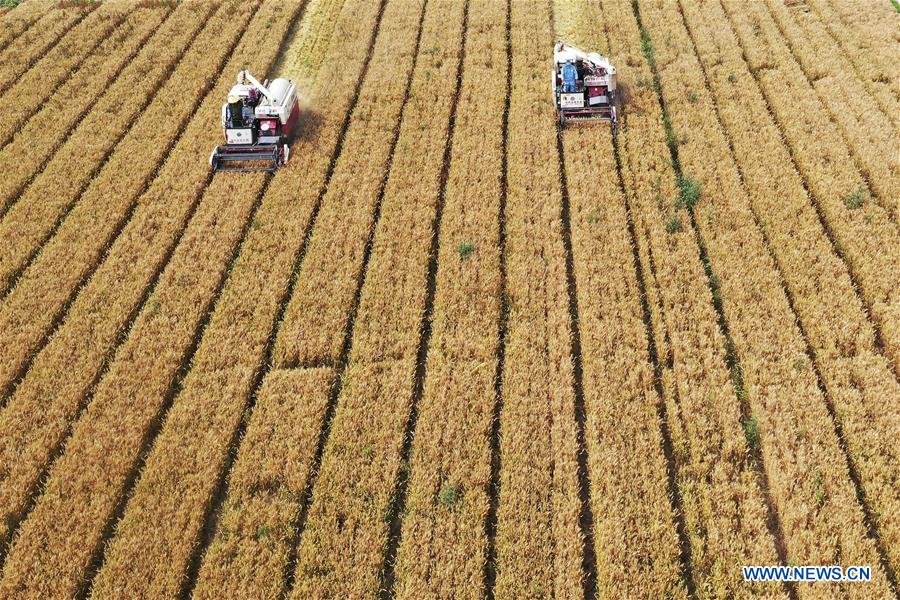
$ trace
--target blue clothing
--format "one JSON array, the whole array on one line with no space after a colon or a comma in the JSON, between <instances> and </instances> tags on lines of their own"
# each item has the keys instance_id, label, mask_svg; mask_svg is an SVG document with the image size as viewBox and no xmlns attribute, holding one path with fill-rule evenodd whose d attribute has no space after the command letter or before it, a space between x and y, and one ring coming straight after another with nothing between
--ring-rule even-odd
<instances>
[{"instance_id":1,"label":"blue clothing","mask_svg":"<svg viewBox=\"0 0 900 600\"><path fill-rule=\"evenodd\" d=\"M563 87L563 92L576 92L576 84L578 76L577 68L571 61L567 61L562 67Z\"/></svg>"}]
</instances>

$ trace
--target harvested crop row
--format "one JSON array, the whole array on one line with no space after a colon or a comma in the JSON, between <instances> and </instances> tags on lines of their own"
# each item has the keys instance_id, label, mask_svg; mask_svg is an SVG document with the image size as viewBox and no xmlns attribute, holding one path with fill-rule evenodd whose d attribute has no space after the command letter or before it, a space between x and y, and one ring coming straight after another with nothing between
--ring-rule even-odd
<instances>
[{"instance_id":1,"label":"harvested crop row","mask_svg":"<svg viewBox=\"0 0 900 600\"><path fill-rule=\"evenodd\" d=\"M239 238L248 229L249 211L255 195L234 189L234 181L226 177L214 181L149 300L92 396L90 406L75 426L62 456L49 472L47 485L33 512L20 529L8 556L0 590L21 597L71 596L81 586L99 552L104 532L135 468L136 461L173 390L172 381L183 362L203 313L208 312ZM255 14L254 19L228 66L236 69L245 66L265 73L274 61L282 40L302 5L268 1ZM207 117L215 118L222 94L230 88L232 70L226 69L215 91L198 113L198 125L208 130ZM54 543L74 534L80 542ZM143 284L124 281L119 283L140 288Z\"/></svg>"},{"instance_id":2,"label":"harvested crop row","mask_svg":"<svg viewBox=\"0 0 900 600\"><path fill-rule=\"evenodd\" d=\"M34 360L33 368L26 375L0 416L0 431L9 431L0 444L0 465L7 465L0 480L0 497L7 512L9 524L17 522L48 460L62 441L68 424L83 406L85 394L95 381L116 342L137 309L149 283L162 268L178 233L184 228L185 216L198 191L176 197L174 181L186 185L191 180L179 176L183 170L170 180L165 172L155 181L156 202L146 201L109 252L106 260L75 301L60 328ZM207 62L194 66L193 75L214 76L229 48L226 44L235 42L245 28L250 11L248 7L244 21L234 12L222 11L223 23L230 23L228 30L214 26L215 38L226 43L218 57L212 53L206 54ZM57 268L66 270L66 251L73 246L66 245L61 250L61 258ZM207 172L202 164L197 167L200 183L205 184ZM197 165L196 154L191 153L191 165ZM184 67L193 62L189 51ZM42 419L35 421L34 414L42 414ZM15 299L20 288L8 300ZM203 73L204 69L215 70L211 73ZM3 304L4 311L12 305ZM211 101L209 112L214 114Z\"/></svg>"},{"instance_id":3,"label":"harvested crop row","mask_svg":"<svg viewBox=\"0 0 900 600\"><path fill-rule=\"evenodd\" d=\"M683 168L699 175L703 171L718 193L715 205L703 198L697 208L698 223L710 245L710 255L720 254L724 298L733 297L731 311L742 305L745 315L729 322L753 324L744 346L752 354L770 347L784 348L777 359L786 361L793 379L815 383L805 348L808 342L830 400L834 405L853 461L861 472L864 492L875 508L876 521L889 532L900 523L900 507L893 482L900 476L896 466L900 459L892 443L897 438L900 391L885 359L876 350L873 329L853 288L844 264L834 255L788 155L758 93L754 94L753 79L737 56L721 53L698 23L700 19L685 4L685 12L690 15L699 58L708 71L706 81L684 28L658 25L682 20L675 7L654 5L648 13L652 38L672 41L659 47L660 61L667 64L662 70L666 102L680 131L691 131L689 142L680 146ZM779 267L780 276L767 275L766 258L758 258L759 277L738 270L753 265L751 258L732 258L732 254L751 251L754 243L760 246L756 254L771 253ZM708 156L728 156L730 151L722 130L701 115L717 114L733 142L736 172L724 161L710 167ZM783 371L784 365L765 366L762 378ZM744 229L740 243L734 243L732 230ZM764 238L754 239L754 221L761 227ZM737 270L730 280L741 283L727 287L727 272ZM792 309L800 319L802 330L794 328ZM733 332L737 342L741 327L735 326ZM715 98L710 98L705 86L709 85ZM778 288L786 284L788 297ZM752 299L739 297L744 293L753 294ZM763 289L754 291L754 282Z\"/></svg>"},{"instance_id":4,"label":"harvested crop row","mask_svg":"<svg viewBox=\"0 0 900 600\"><path fill-rule=\"evenodd\" d=\"M900 371L900 329L895 326L900 320L900 272L896 265L896 252L889 249L900 248L900 233L886 211L867 196L863 179L853 166L853 162L819 99L778 34L777 28L763 15L751 15L726 2L724 8L727 17L719 23L728 26L726 31L717 31L720 48L732 48L723 52L740 52L748 64L785 138L794 160L814 198L838 251L844 256L882 337L887 357L893 364L895 372Z\"/></svg>"},{"instance_id":5,"label":"harvested crop row","mask_svg":"<svg viewBox=\"0 0 900 600\"><path fill-rule=\"evenodd\" d=\"M299 47L292 47L289 55L283 55L283 63L288 66L295 76L294 80L298 90L305 90L313 85L315 78L327 56L329 46L328 42L333 34L338 21L337 17L345 0L315 0L315 8L310 7L310 13L303 20L293 38L300 43Z\"/></svg>"},{"instance_id":6,"label":"harvested crop row","mask_svg":"<svg viewBox=\"0 0 900 600\"><path fill-rule=\"evenodd\" d=\"M828 34L821 27L803 31L795 24L783 2L768 0L768 11L759 3L745 4L741 11L765 24L766 33L781 50L786 46L822 102L829 109L833 123L837 124L855 162L872 191L877 202L888 212L892 221L897 222L900 199L900 148L898 144L897 131L862 85L861 81L848 72L846 62Z\"/></svg>"},{"instance_id":7,"label":"harvested crop row","mask_svg":"<svg viewBox=\"0 0 900 600\"><path fill-rule=\"evenodd\" d=\"M624 195L619 185L613 142L609 129L603 125L589 128L571 128L563 132L562 139L570 215L574 272L577 292L587 424L586 431L597 556L598 587L604 597L685 597L686 591L679 560L681 550L669 497L667 466L657 407L662 400L653 388L653 374L642 310ZM591 18L587 3L556 2L554 14L560 37L583 47L596 48L604 33L602 24Z\"/></svg>"},{"instance_id":8,"label":"harvested crop row","mask_svg":"<svg viewBox=\"0 0 900 600\"><path fill-rule=\"evenodd\" d=\"M266 377L258 394L251 419L240 446L234 467L230 475L228 496L222 507L215 536L204 557L197 586L192 597L198 599L254 597L277 598L282 593L296 532L298 512L312 472L317 444L334 383L334 371L329 368L311 369L272 370Z\"/></svg>"},{"instance_id":9,"label":"harvested crop row","mask_svg":"<svg viewBox=\"0 0 900 600\"><path fill-rule=\"evenodd\" d=\"M0 95L5 108L0 114L0 146L8 142L25 121L38 111L62 84L77 70L79 65L126 19L132 8L120 2L111 2L102 5L79 23L53 49L48 52L26 73Z\"/></svg>"},{"instance_id":10,"label":"harvested crop row","mask_svg":"<svg viewBox=\"0 0 900 600\"><path fill-rule=\"evenodd\" d=\"M409 78L398 77L398 72L371 71L361 102L373 110L358 110L353 114L344 144L349 149L365 148L365 152L343 152L339 158L321 205L313 232L276 340L272 361L279 367L334 365L340 356L351 308L363 275L365 252L375 225L384 188L401 129L400 120L410 119L415 123L422 115L406 115L407 97L410 90ZM399 64L415 64L416 45L406 46L401 39L394 53ZM424 108L435 101L413 97L411 108L419 101ZM436 59L427 54L429 46L424 46L428 62ZM427 123L418 123L423 130L428 129Z\"/></svg>"},{"instance_id":11,"label":"harvested crop row","mask_svg":"<svg viewBox=\"0 0 900 600\"><path fill-rule=\"evenodd\" d=\"M10 323L19 328L15 337L20 369L60 319L78 287L88 279L101 262L104 254L128 221L141 193L153 179L188 120L192 117L226 60L229 43L234 44L252 11L231 14L227 5L222 7L195 38L195 42L183 55L178 65L113 151L105 165L78 197L77 203L59 228L24 272L0 309L0 323ZM0 240L5 235L26 238L35 221L23 201L14 207L0 227ZM53 183L43 177L26 195L30 201L34 190L47 188ZM13 245L5 259L15 260L17 250L25 257L24 245ZM34 207L41 208L38 202L45 194L34 195ZM0 265L8 266L8 262L0 260Z\"/></svg>"},{"instance_id":12,"label":"harvested crop row","mask_svg":"<svg viewBox=\"0 0 900 600\"><path fill-rule=\"evenodd\" d=\"M561 209L562 203L553 110L547 99L547 50L554 42L548 2L511 2L512 90L509 109L506 221L506 255L508 302L508 328L501 388L502 406L500 429L500 474L496 537L496 597L542 596L571 597L584 595L583 570L586 531L581 530L579 519L583 509L580 492L573 361Z\"/></svg>"},{"instance_id":13,"label":"harvested crop row","mask_svg":"<svg viewBox=\"0 0 900 600\"><path fill-rule=\"evenodd\" d=\"M295 149L295 161L275 177L251 226L193 360L194 365L165 420L117 528L118 534L107 548L106 561L94 584L95 596L132 592L164 597L179 593L195 552L206 515L223 475L229 446L236 444L235 436L263 362L269 336L282 303L292 267L342 129L343 117L354 98L354 79L358 79L366 60L367 32L374 28L379 7L364 3L347 2L342 13L329 60L343 62L342 76L313 95L312 107L322 106L316 127L305 126ZM202 365L231 357L249 366L209 370ZM155 493L160 481L166 481L166 496ZM147 523L181 523L174 527L155 527ZM157 568L161 560L167 567ZM159 520L151 515L165 515Z\"/></svg>"},{"instance_id":14,"label":"harvested crop row","mask_svg":"<svg viewBox=\"0 0 900 600\"><path fill-rule=\"evenodd\" d=\"M392 527L398 526L396 507L402 493L395 489L400 472L417 374L416 363L432 235L442 190L446 149L450 139L465 37L466 3L443 0L431 0L424 12L419 52L389 176L360 295L360 309L352 328L353 349L331 424L298 553L293 598L321 597L373 597L390 586L391 552ZM384 360L380 354L359 349L356 342L385 327L386 322L393 326L392 335L403 348L397 360ZM385 296L391 298L390 307L383 305Z\"/></svg>"},{"instance_id":15,"label":"harvested crop row","mask_svg":"<svg viewBox=\"0 0 900 600\"><path fill-rule=\"evenodd\" d=\"M491 435L496 397L495 381L498 356L502 282L499 254L504 145L504 114L508 89L499 83L507 81L507 5L493 0L471 0L468 9L465 60L454 125L452 150L441 218L441 237L436 276L433 327L427 360L428 367L410 459L408 494L395 570L396 598L415 598L423 596L485 597L484 576L488 554L488 539L484 527L490 503L491 469Z\"/></svg>"},{"instance_id":16,"label":"harvested crop row","mask_svg":"<svg viewBox=\"0 0 900 600\"><path fill-rule=\"evenodd\" d=\"M837 44L841 45L856 62L863 65L870 80L875 87L889 94L893 99L894 112L900 103L900 71L896 59L896 46L899 41L897 24L900 18L897 13L880 14L874 8L875 3L853 0L809 0L808 4L827 26Z\"/></svg>"},{"instance_id":17,"label":"harvested crop row","mask_svg":"<svg viewBox=\"0 0 900 600\"><path fill-rule=\"evenodd\" d=\"M66 8L49 10L33 25L19 35L5 48L0 53L0 89L8 89L21 75L27 71L73 27L94 10L95 4L85 8Z\"/></svg>"},{"instance_id":18,"label":"harvested crop row","mask_svg":"<svg viewBox=\"0 0 900 600\"><path fill-rule=\"evenodd\" d=\"M227 18L221 14L207 24L209 9L189 10L179 25L182 30L171 37L156 37L119 77L115 84L83 121L42 172L17 199L0 224L0 242L8 249L0 258L0 290L6 291L15 284L16 278L52 234L71 209L82 197L86 187L93 183L93 195L107 196L101 184L123 174L121 160L125 160L131 169L147 178L165 155L180 122L176 111L171 118L155 116L153 112L166 114L173 109L173 99L181 100L178 88L173 85L173 69L195 87L211 76L199 67L206 66L203 54ZM135 123L143 124L141 135L150 137L144 142L132 128ZM185 102L182 109L188 112L195 103ZM118 223L115 218L99 220L105 224ZM0 374L0 390L6 382ZM199 43L194 43L202 26ZM4 185L4 191L12 191L8 185ZM200 7L196 3L185 6Z\"/></svg>"},{"instance_id":19,"label":"harvested crop row","mask_svg":"<svg viewBox=\"0 0 900 600\"><path fill-rule=\"evenodd\" d=\"M76 126L150 37L158 29L162 38L172 25L161 25L163 19L173 14L165 9L135 9L121 25L98 46L82 65L44 104L42 109L16 131L8 131L2 141L4 146L0 152L0 168L5 174L0 190L4 190L0 199L0 216L4 215L9 206L16 201L21 190L40 170L47 160L73 131ZM174 22L181 17L179 12L169 19Z\"/></svg>"},{"instance_id":20,"label":"harvested crop row","mask_svg":"<svg viewBox=\"0 0 900 600\"><path fill-rule=\"evenodd\" d=\"M725 340L718 327L713 300L686 210L677 200L675 175L671 167L664 123L653 86L653 74L641 51L652 52L652 47L643 43L629 0L604 0L593 13L604 24L609 48L621 81L631 81L625 126L618 139L627 198L636 233L651 247L657 284L662 297L663 317L671 344L670 362L661 376L672 384L667 395L668 428L672 436L678 486L681 494L690 553L690 566L695 589L721 598L751 593L741 579L737 565L776 563L775 540L767 528L767 508L749 457L748 447L742 427L742 407L726 368ZM780 589L773 586L756 591L777 597Z\"/></svg>"},{"instance_id":21,"label":"harvested crop row","mask_svg":"<svg viewBox=\"0 0 900 600\"><path fill-rule=\"evenodd\" d=\"M727 105L730 89L718 107L707 90L704 75L676 6L670 4L645 2L642 13L651 40L668 40L657 47L663 96L676 132L689 131L691 138L679 144L680 166L702 185L703 195L695 205L696 222L713 268L719 277L718 289L748 391L747 395L757 427L770 490L783 527L788 555L795 564L822 564L842 560L863 564L877 564L878 559L866 531L844 456L815 373L807 366L807 340L799 328L768 240L779 258L804 252L791 247L804 239L805 231L781 232L758 228L752 205L761 211L773 187L781 189L779 166L789 165L766 153L767 137L756 134L753 122L747 124L750 131L732 131L737 157L754 156L752 164L737 165L716 116L719 108L725 120L751 120L756 113ZM865 458L874 458L871 472L878 500L892 497L891 482L897 475L891 464L890 438L879 441L879 434L859 439L866 447ZM840 265L826 244L821 253L797 257L795 261L827 265L829 260ZM702 45L709 39L709 32L697 27L700 11L685 6L685 13ZM807 226L818 236L822 235L813 213ZM792 211L799 214L807 199L800 194ZM734 72L736 66L725 61L714 68ZM883 436L887 419L881 418L878 428ZM778 198L774 200L791 206L791 198ZM881 505L891 509L886 518L896 513L897 506ZM853 295L847 276L845 294ZM745 144L757 147L756 156ZM721 52L710 53L721 61ZM884 362L884 375L891 376ZM801 588L802 595L812 592Z\"/></svg>"}]
</instances>

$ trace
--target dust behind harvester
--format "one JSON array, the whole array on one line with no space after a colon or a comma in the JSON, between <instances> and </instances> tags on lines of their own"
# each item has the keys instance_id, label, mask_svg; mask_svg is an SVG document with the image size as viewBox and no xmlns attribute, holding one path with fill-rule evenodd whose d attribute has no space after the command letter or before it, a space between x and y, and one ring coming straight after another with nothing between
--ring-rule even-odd
<instances>
[{"instance_id":1,"label":"dust behind harvester","mask_svg":"<svg viewBox=\"0 0 900 600\"><path fill-rule=\"evenodd\" d=\"M236 82L229 93L228 100L223 106L221 116L225 144L216 147L210 157L210 164L214 172L223 171L274 171L288 161L290 153L288 142L297 125L299 110L296 87L290 80L281 78L261 83L247 71L240 71Z\"/></svg>"},{"instance_id":2,"label":"dust behind harvester","mask_svg":"<svg viewBox=\"0 0 900 600\"><path fill-rule=\"evenodd\" d=\"M611 122L614 133L617 125L616 98L616 69L607 58L597 53L587 53L563 41L558 41L554 47L554 67L552 75L552 91L555 101L560 124L564 125L570 121L592 121L601 120Z\"/></svg>"}]
</instances>

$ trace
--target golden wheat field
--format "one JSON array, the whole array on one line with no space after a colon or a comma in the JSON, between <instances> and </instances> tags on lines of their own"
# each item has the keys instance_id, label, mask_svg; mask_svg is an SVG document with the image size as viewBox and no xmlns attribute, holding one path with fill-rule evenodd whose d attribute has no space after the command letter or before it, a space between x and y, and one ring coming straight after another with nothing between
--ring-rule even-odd
<instances>
[{"instance_id":1,"label":"golden wheat field","mask_svg":"<svg viewBox=\"0 0 900 600\"><path fill-rule=\"evenodd\" d=\"M900 5L891 0L3 0L0 19L0 598L407 599L445 598L730 599L898 598L900 546ZM218 173L209 165L241 70L295 84L300 112L286 164L271 172ZM617 73L618 123L560 124L550 78L558 39L609 58ZM785 567L768 581L743 567Z\"/></svg>"}]
</instances>

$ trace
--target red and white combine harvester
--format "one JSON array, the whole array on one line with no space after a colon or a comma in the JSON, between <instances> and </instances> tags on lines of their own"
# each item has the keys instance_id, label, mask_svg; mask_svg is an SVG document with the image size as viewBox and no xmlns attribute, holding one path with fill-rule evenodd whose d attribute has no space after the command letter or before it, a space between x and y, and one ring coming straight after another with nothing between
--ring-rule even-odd
<instances>
[{"instance_id":1,"label":"red and white combine harvester","mask_svg":"<svg viewBox=\"0 0 900 600\"><path fill-rule=\"evenodd\" d=\"M288 162L290 151L288 142L298 124L299 108L296 87L290 80L280 78L261 83L247 71L241 71L237 77L237 84L230 89L227 103L222 106L221 120L226 144L215 147L209 159L213 171L234 171L238 172L259 171L271 172Z\"/></svg>"},{"instance_id":2,"label":"red and white combine harvester","mask_svg":"<svg viewBox=\"0 0 900 600\"><path fill-rule=\"evenodd\" d=\"M552 88L560 124L564 125L569 121L585 121L602 120L611 122L614 133L617 126L616 99L616 69L607 58L597 53L587 53L563 41L558 41L554 47L554 69L552 75Z\"/></svg>"}]
</instances>

